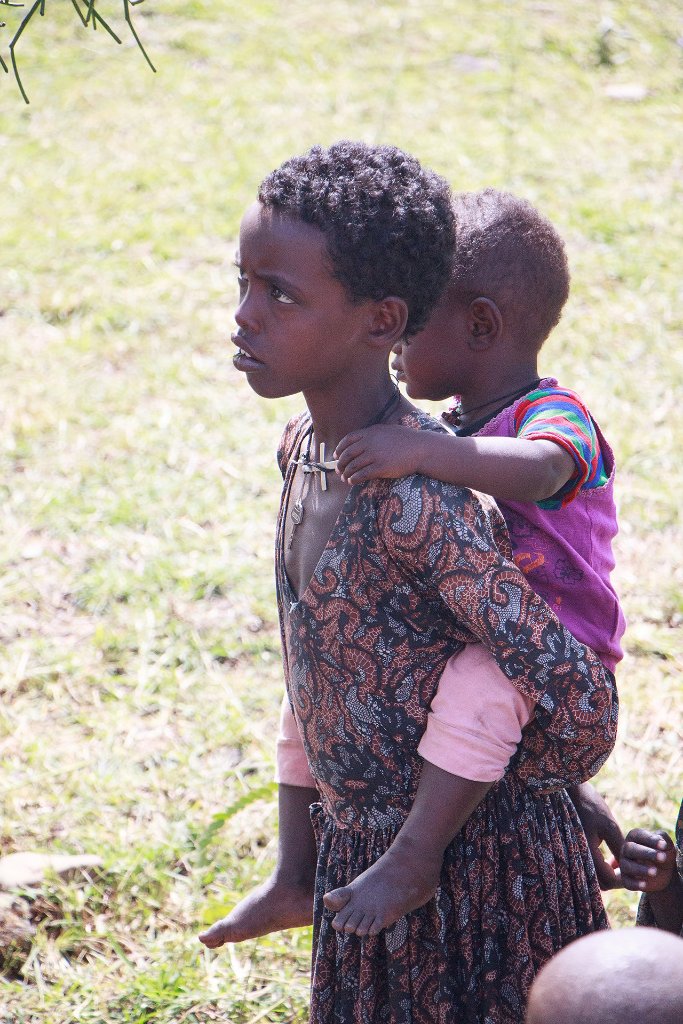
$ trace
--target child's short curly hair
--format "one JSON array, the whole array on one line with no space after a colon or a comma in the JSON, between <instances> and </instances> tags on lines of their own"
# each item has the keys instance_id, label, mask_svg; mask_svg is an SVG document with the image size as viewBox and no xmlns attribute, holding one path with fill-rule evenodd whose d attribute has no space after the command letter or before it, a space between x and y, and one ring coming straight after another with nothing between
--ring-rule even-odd
<instances>
[{"instance_id":1,"label":"child's short curly hair","mask_svg":"<svg viewBox=\"0 0 683 1024\"><path fill-rule=\"evenodd\" d=\"M266 206L319 228L325 234L333 275L344 285L352 301L379 300L391 295L402 298L408 306L407 336L422 329L449 279L455 238L451 194L446 181L397 147L342 140L326 149L315 145L307 154L287 160L262 181L257 198Z\"/></svg>"},{"instance_id":2,"label":"child's short curly hair","mask_svg":"<svg viewBox=\"0 0 683 1024\"><path fill-rule=\"evenodd\" d=\"M563 307L569 295L570 275L564 244L554 227L527 201L509 193L488 188L478 192L455 194L454 199L456 222L456 248L452 276L453 287L466 303L484 295L496 302L515 338L536 352L559 321Z\"/></svg>"}]
</instances>

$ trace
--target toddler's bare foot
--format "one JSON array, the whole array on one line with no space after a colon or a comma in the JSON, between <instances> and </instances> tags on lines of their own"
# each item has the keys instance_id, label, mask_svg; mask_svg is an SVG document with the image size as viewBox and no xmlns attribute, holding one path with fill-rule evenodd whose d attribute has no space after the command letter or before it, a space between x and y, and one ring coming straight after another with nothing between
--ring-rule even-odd
<instances>
[{"instance_id":1,"label":"toddler's bare foot","mask_svg":"<svg viewBox=\"0 0 683 1024\"><path fill-rule=\"evenodd\" d=\"M332 922L333 927L337 930L362 936L375 935L396 922L401 916L424 905L434 894L439 884L443 857L427 859L423 851L413 849L406 851L393 846L373 865L354 880L350 885L330 891L323 898L326 908L337 912Z\"/></svg>"},{"instance_id":2,"label":"toddler's bare foot","mask_svg":"<svg viewBox=\"0 0 683 1024\"><path fill-rule=\"evenodd\" d=\"M229 942L239 942L275 931L312 924L313 912L313 879L308 883L288 883L272 877L248 894L226 917L220 920L199 935L199 940L209 948L215 948Z\"/></svg>"}]
</instances>

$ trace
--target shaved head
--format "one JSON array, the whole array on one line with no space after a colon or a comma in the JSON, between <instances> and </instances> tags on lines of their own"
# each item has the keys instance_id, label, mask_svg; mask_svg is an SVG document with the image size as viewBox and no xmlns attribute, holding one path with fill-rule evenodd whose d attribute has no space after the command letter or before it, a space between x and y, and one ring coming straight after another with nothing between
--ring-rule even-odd
<instances>
[{"instance_id":1,"label":"shaved head","mask_svg":"<svg viewBox=\"0 0 683 1024\"><path fill-rule=\"evenodd\" d=\"M639 927L628 929L597 932L577 940L561 951L541 970L532 986L525 1024L681 1024L683 1020L683 939L659 929Z\"/></svg>"}]
</instances>

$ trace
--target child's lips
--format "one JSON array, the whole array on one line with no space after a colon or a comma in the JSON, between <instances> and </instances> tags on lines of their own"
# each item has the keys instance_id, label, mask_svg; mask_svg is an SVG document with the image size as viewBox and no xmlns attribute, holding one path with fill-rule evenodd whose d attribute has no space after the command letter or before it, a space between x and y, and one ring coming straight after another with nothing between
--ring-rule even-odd
<instances>
[{"instance_id":1,"label":"child's lips","mask_svg":"<svg viewBox=\"0 0 683 1024\"><path fill-rule=\"evenodd\" d=\"M233 364L235 368L243 372L247 372L261 367L265 364L260 360L256 358L250 349L245 343L243 338L238 335L232 335L231 339L237 347L238 351L233 357Z\"/></svg>"}]
</instances>

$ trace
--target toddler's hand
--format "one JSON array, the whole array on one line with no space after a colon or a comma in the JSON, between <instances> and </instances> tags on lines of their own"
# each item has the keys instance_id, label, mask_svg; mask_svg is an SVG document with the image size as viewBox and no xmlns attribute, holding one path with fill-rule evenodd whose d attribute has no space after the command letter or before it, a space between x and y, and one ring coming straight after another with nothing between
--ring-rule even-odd
<instances>
[{"instance_id":1,"label":"toddler's hand","mask_svg":"<svg viewBox=\"0 0 683 1024\"><path fill-rule=\"evenodd\" d=\"M660 892L669 885L674 874L676 861L676 851L672 840L666 832L653 832L642 829L633 829L626 836L619 860L619 872L622 884L626 889L650 893Z\"/></svg>"},{"instance_id":2,"label":"toddler's hand","mask_svg":"<svg viewBox=\"0 0 683 1024\"><path fill-rule=\"evenodd\" d=\"M419 432L411 428L398 425L384 425L380 424L347 434L340 442L335 451L334 456L337 460L337 472L346 483L353 485L362 483L375 478L399 478L416 472L417 468L416 464Z\"/></svg>"}]
</instances>

